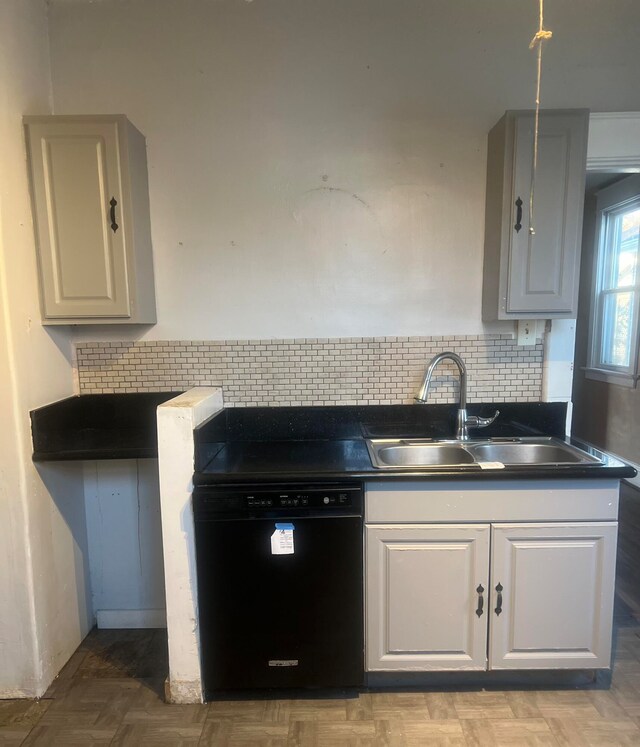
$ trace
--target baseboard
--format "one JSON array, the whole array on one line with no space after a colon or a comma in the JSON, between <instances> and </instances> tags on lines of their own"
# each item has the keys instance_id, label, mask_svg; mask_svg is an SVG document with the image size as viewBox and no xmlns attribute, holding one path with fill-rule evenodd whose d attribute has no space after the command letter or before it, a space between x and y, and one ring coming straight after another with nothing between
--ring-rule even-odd
<instances>
[{"instance_id":1,"label":"baseboard","mask_svg":"<svg viewBox=\"0 0 640 747\"><path fill-rule=\"evenodd\" d=\"M169 677L165 683L165 698L167 702L174 704L186 704L203 703L202 686L200 680L187 681L183 680L173 680Z\"/></svg>"},{"instance_id":2,"label":"baseboard","mask_svg":"<svg viewBox=\"0 0 640 747\"><path fill-rule=\"evenodd\" d=\"M0 689L0 701L6 700L27 699L32 699L40 697L42 693L41 693L36 689L14 688L7 687L7 688Z\"/></svg>"},{"instance_id":3,"label":"baseboard","mask_svg":"<svg viewBox=\"0 0 640 747\"><path fill-rule=\"evenodd\" d=\"M162 609L144 609L140 610L98 610L96 613L97 627L101 629L127 629L150 628L166 628L166 610Z\"/></svg>"}]
</instances>

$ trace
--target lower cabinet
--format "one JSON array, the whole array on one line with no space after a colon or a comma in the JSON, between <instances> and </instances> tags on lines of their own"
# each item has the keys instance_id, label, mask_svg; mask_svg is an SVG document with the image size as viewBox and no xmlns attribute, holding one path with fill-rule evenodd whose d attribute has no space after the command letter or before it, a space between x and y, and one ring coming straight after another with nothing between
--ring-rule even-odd
<instances>
[{"instance_id":1,"label":"lower cabinet","mask_svg":"<svg viewBox=\"0 0 640 747\"><path fill-rule=\"evenodd\" d=\"M504 669L606 668L610 666L617 522L553 523L516 524L376 524L366 526L367 666L368 671L430 671Z\"/></svg>"}]
</instances>

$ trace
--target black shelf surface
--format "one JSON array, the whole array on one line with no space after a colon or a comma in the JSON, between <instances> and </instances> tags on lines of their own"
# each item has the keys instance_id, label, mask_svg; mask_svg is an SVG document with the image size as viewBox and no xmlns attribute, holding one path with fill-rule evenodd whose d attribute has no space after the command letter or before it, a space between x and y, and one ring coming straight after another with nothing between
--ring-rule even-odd
<instances>
[{"instance_id":1,"label":"black shelf surface","mask_svg":"<svg viewBox=\"0 0 640 747\"><path fill-rule=\"evenodd\" d=\"M80 395L71 397L34 410L30 412L33 444L33 462L52 461L139 458L157 458L157 440L156 407L182 392L155 392L151 393L127 393Z\"/></svg>"}]
</instances>

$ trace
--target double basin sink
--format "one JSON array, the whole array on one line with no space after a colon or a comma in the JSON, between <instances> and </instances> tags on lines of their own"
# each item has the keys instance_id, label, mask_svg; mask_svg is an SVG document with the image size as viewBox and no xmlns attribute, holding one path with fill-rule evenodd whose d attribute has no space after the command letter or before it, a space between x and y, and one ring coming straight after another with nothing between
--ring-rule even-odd
<instances>
[{"instance_id":1,"label":"double basin sink","mask_svg":"<svg viewBox=\"0 0 640 747\"><path fill-rule=\"evenodd\" d=\"M479 467L525 466L548 466L602 464L600 459L559 439L551 437L536 438L519 438L458 441L434 441L430 439L367 439L367 447L374 467L381 469L418 468L451 468L475 465Z\"/></svg>"}]
</instances>

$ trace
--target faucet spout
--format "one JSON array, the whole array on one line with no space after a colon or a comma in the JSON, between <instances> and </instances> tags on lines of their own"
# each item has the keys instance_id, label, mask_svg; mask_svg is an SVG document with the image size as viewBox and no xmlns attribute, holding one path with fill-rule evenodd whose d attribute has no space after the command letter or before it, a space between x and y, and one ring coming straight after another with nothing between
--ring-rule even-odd
<instances>
[{"instance_id":1,"label":"faucet spout","mask_svg":"<svg viewBox=\"0 0 640 747\"><path fill-rule=\"evenodd\" d=\"M433 373L436 367L442 360L449 359L458 367L460 381L459 402L456 420L456 439L465 440L469 439L468 427L482 428L491 424L498 415L498 411L490 418L482 418L474 416L468 416L466 408L467 402L467 371L464 363L460 356L453 352L447 351L433 357L428 365L421 385L414 399L418 403L426 403Z\"/></svg>"},{"instance_id":2,"label":"faucet spout","mask_svg":"<svg viewBox=\"0 0 640 747\"><path fill-rule=\"evenodd\" d=\"M467 384L467 371L464 363L460 356L455 353L450 351L446 351L434 356L429 363L419 390L414 399L421 404L426 402L433 372L438 364L443 360L448 359L454 362L458 369L460 377L459 410L466 410Z\"/></svg>"}]
</instances>

